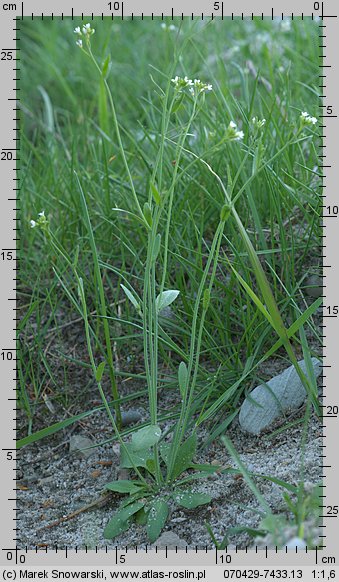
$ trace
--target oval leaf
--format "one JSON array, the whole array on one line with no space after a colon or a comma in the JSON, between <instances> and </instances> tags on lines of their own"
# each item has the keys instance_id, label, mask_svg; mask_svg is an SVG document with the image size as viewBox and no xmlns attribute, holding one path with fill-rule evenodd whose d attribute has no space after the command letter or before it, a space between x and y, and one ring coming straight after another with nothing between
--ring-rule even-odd
<instances>
[{"instance_id":1,"label":"oval leaf","mask_svg":"<svg viewBox=\"0 0 339 582\"><path fill-rule=\"evenodd\" d=\"M161 428L157 425L151 425L142 428L132 434L131 450L136 451L141 451L146 450L157 443L160 439L161 435Z\"/></svg>"},{"instance_id":2,"label":"oval leaf","mask_svg":"<svg viewBox=\"0 0 339 582\"><path fill-rule=\"evenodd\" d=\"M161 500L155 500L151 505L148 515L147 524L147 532L150 542L152 543L157 540L166 522L168 515L169 510L168 505L165 501Z\"/></svg>"},{"instance_id":3,"label":"oval leaf","mask_svg":"<svg viewBox=\"0 0 339 582\"><path fill-rule=\"evenodd\" d=\"M178 296L180 292L181 291L175 290L167 290L158 295L156 299L156 306L158 313L163 309L173 303Z\"/></svg>"},{"instance_id":4,"label":"oval leaf","mask_svg":"<svg viewBox=\"0 0 339 582\"><path fill-rule=\"evenodd\" d=\"M198 493L182 492L184 493L179 492L179 493L174 494L173 498L176 503L181 506L187 509L194 509L199 506L209 503L212 499L210 495L203 493Z\"/></svg>"}]
</instances>

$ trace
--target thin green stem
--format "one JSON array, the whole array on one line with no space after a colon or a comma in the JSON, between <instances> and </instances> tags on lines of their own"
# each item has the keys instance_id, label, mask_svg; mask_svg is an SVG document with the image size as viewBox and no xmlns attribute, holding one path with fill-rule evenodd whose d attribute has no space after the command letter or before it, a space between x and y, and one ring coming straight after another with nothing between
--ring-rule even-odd
<instances>
[{"instance_id":1,"label":"thin green stem","mask_svg":"<svg viewBox=\"0 0 339 582\"><path fill-rule=\"evenodd\" d=\"M171 480L175 462L178 451L186 430L196 382L199 365L199 360L204 322L207 310L203 308L202 316L200 322L197 340L197 346L195 350L195 344L197 332L197 324L201 301L206 282L213 259L214 259L214 264L208 289L210 294L214 280L225 221L220 221L214 236L209 254L203 274L200 283L197 294L192 321L191 338L188 367L188 383L192 373L193 365L195 360L193 378L190 387L186 392L182 400L180 415L173 438L167 480Z\"/></svg>"},{"instance_id":2,"label":"thin green stem","mask_svg":"<svg viewBox=\"0 0 339 582\"><path fill-rule=\"evenodd\" d=\"M125 153L124 148L122 141L117 117L113 97L111 91L106 79L103 78L102 71L95 59L91 49L90 43L88 43L88 53L84 49L84 51L91 59L104 82L108 97L111 109L113 121L114 126L118 142L119 148L125 168L127 174L131 189L132 193L138 212L140 216L144 222L146 227L149 228L140 205L137 194L135 188L134 183L129 167Z\"/></svg>"}]
</instances>

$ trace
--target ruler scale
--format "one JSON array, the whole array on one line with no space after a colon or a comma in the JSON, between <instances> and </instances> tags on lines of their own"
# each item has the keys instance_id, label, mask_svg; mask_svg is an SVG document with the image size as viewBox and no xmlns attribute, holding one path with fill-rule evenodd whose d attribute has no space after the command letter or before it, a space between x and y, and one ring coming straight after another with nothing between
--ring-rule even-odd
<instances>
[{"instance_id":1,"label":"ruler scale","mask_svg":"<svg viewBox=\"0 0 339 582\"><path fill-rule=\"evenodd\" d=\"M278 576L269 572L286 570L286 579L331 580L339 573L338 528L337 515L328 509L338 507L338 485L339 469L336 447L338 436L338 394L336 384L336 368L338 359L336 351L337 320L339 315L336 293L338 281L337 250L339 243L336 221L339 215L337 188L339 181L339 165L334 164L337 149L338 123L337 73L338 31L337 7L334 1L321 2L287 1L278 6L264 0L254 3L243 0L237 6L224 2L174 2L169 4L129 1L104 2L94 8L90 1L81 2L70 7L65 0L57 3L24 0L25 2L0 4L2 23L1 56L0 69L2 74L1 103L1 156L0 165L2 192L1 201L2 206L0 234L1 303L1 352L0 367L2 383L1 400L2 446L2 463L3 471L1 483L2 502L1 553L4 579L7 572L17 572L19 567L34 570L56 568L70 572L78 568L92 570L96 569L109 579L109 571L161 569L168 573L181 572L186 580L193 564L197 579L217 581L231 577L240 579L242 569L253 572L247 577L272 579ZM323 140L319 148L319 168L322 179L323 215L323 294L324 298L322 336L324 343L323 377L324 399L322 459L323 477L323 548L316 550L270 550L266 549L224 550L193 549L180 550L127 548L123 550L110 546L103 550L49 547L30 550L21 546L17 517L15 472L16 468L15 427L17 380L18 382L16 331L16 287L20 265L20 210L20 180L16 174L20 167L20 46L16 45L20 38L20 23L25 18L42 20L47 17L80 19L129 18L173 19L178 17L207 20L218 18L272 20L276 17L306 18L319 19L319 97L321 111L318 136Z\"/></svg>"}]
</instances>

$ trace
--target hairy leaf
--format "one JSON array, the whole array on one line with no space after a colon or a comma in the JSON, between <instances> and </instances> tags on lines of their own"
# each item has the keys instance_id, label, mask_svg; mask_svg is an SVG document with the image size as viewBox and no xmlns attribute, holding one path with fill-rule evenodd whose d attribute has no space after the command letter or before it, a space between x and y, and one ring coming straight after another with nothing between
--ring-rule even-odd
<instances>
[{"instance_id":1,"label":"hairy leaf","mask_svg":"<svg viewBox=\"0 0 339 582\"><path fill-rule=\"evenodd\" d=\"M182 492L184 493L179 492L174 494L173 498L176 503L181 506L187 509L194 509L199 506L209 503L211 500L211 496L207 494L203 493L198 493Z\"/></svg>"},{"instance_id":2,"label":"hairy leaf","mask_svg":"<svg viewBox=\"0 0 339 582\"><path fill-rule=\"evenodd\" d=\"M142 428L132 434L132 438L131 447L133 451L140 451L148 449L152 446L156 444L159 440L161 436L161 428L157 425L151 425Z\"/></svg>"},{"instance_id":3,"label":"hairy leaf","mask_svg":"<svg viewBox=\"0 0 339 582\"><path fill-rule=\"evenodd\" d=\"M149 539L152 543L159 537L160 533L164 526L166 522L168 515L169 508L167 503L163 500L158 499L152 502L148 515L147 524L147 532Z\"/></svg>"},{"instance_id":4,"label":"hairy leaf","mask_svg":"<svg viewBox=\"0 0 339 582\"><path fill-rule=\"evenodd\" d=\"M167 290L158 295L156 299L156 306L158 313L163 309L167 307L173 303L178 296L180 292L181 291L175 290Z\"/></svg>"}]
</instances>

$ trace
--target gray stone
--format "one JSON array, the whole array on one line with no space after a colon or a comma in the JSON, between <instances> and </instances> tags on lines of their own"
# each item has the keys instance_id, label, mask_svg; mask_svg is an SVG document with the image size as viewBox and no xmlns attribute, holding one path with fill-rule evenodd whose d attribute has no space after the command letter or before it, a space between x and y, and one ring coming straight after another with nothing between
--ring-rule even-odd
<instances>
[{"instance_id":1,"label":"gray stone","mask_svg":"<svg viewBox=\"0 0 339 582\"><path fill-rule=\"evenodd\" d=\"M88 448L90 447L94 447L95 443L89 438L79 434L77 435L71 435L69 443L69 449L70 453L77 453L86 458L90 457L92 455L96 452L96 448Z\"/></svg>"},{"instance_id":2,"label":"gray stone","mask_svg":"<svg viewBox=\"0 0 339 582\"><path fill-rule=\"evenodd\" d=\"M316 298L320 297L322 295L324 291L322 286L323 284L323 280L317 275L311 275L304 281L303 286L304 290L307 295L311 297Z\"/></svg>"},{"instance_id":3,"label":"gray stone","mask_svg":"<svg viewBox=\"0 0 339 582\"><path fill-rule=\"evenodd\" d=\"M134 423L138 422L141 418L142 417L141 413L137 410L128 410L130 411L122 412L121 414L122 426L127 426Z\"/></svg>"},{"instance_id":4,"label":"gray stone","mask_svg":"<svg viewBox=\"0 0 339 582\"><path fill-rule=\"evenodd\" d=\"M242 430L257 435L266 429L270 427L277 418L283 417L285 412L299 408L303 403L308 395L294 367L295 366L291 366L265 384L257 386L247 397L242 404L239 416L239 422ZM321 372L321 364L318 359L312 358L315 376L318 377ZM298 362L302 370L306 375L306 367L305 360Z\"/></svg>"},{"instance_id":5,"label":"gray stone","mask_svg":"<svg viewBox=\"0 0 339 582\"><path fill-rule=\"evenodd\" d=\"M154 544L159 548L175 549L176 547L179 549L186 549L188 544L185 540L180 538L175 532L168 531L163 533Z\"/></svg>"}]
</instances>

